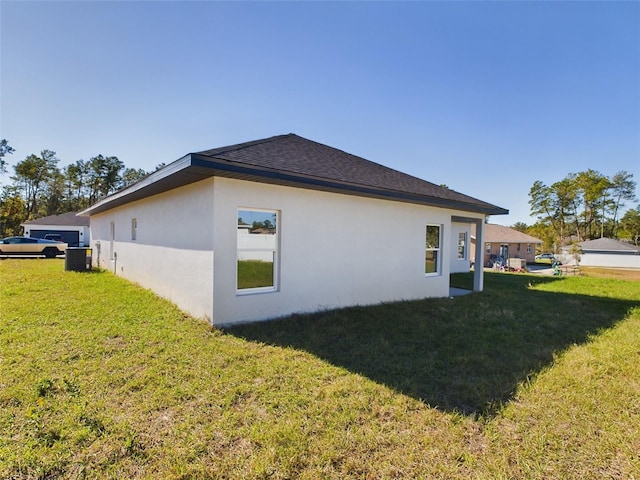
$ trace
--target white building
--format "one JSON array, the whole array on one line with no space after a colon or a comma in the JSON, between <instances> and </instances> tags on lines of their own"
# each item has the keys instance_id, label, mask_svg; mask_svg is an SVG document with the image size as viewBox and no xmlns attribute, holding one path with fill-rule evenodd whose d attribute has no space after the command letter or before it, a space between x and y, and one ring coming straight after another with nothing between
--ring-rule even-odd
<instances>
[{"instance_id":1,"label":"white building","mask_svg":"<svg viewBox=\"0 0 640 480\"><path fill-rule=\"evenodd\" d=\"M632 244L605 237L597 239L585 241L579 243L581 253L579 257L581 266L607 267L610 268L640 268L640 248ZM566 263L574 263L571 253L571 246L563 247L563 261Z\"/></svg>"},{"instance_id":2,"label":"white building","mask_svg":"<svg viewBox=\"0 0 640 480\"><path fill-rule=\"evenodd\" d=\"M24 228L24 236L35 238L43 238L48 234L53 234L60 235L63 241L72 247L85 246L90 246L90 237L89 220L87 217L79 216L74 212L44 217L28 221L20 225Z\"/></svg>"},{"instance_id":3,"label":"white building","mask_svg":"<svg viewBox=\"0 0 640 480\"><path fill-rule=\"evenodd\" d=\"M80 214L90 216L94 263L140 284L173 301L184 310L218 325L268 319L296 312L449 295L449 272L469 270L470 224L475 224L481 242L485 215L507 214L507 210L312 141L290 134L186 155L137 183L100 201ZM482 290L482 268L475 272L474 290Z\"/></svg>"}]
</instances>

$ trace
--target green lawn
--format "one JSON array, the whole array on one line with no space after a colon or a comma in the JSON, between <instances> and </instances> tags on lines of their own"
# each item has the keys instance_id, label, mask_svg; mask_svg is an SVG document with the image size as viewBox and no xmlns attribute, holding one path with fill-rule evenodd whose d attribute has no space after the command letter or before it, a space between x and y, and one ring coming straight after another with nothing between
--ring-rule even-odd
<instances>
[{"instance_id":1,"label":"green lawn","mask_svg":"<svg viewBox=\"0 0 640 480\"><path fill-rule=\"evenodd\" d=\"M274 286L274 264L275 263L255 260L237 260L237 276L238 274L237 289L243 289Z\"/></svg>"},{"instance_id":2,"label":"green lawn","mask_svg":"<svg viewBox=\"0 0 640 480\"><path fill-rule=\"evenodd\" d=\"M498 273L485 275L485 292L460 297L396 303L323 312L219 331L189 317L164 300L107 272L64 272L64 260L0 260L0 478L245 478L250 479L509 478L640 479L640 282L584 277L549 277ZM464 287L472 280L468 275L455 275L453 283Z\"/></svg>"}]
</instances>

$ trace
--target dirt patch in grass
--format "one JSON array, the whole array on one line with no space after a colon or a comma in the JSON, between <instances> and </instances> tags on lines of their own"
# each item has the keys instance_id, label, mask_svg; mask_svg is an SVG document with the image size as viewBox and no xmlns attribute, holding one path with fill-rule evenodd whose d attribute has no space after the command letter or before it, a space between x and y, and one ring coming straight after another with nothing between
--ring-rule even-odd
<instances>
[{"instance_id":1,"label":"dirt patch in grass","mask_svg":"<svg viewBox=\"0 0 640 480\"><path fill-rule=\"evenodd\" d=\"M608 278L632 281L640 281L640 269L624 268L615 268L593 267L580 267L583 274L590 277L599 278Z\"/></svg>"}]
</instances>

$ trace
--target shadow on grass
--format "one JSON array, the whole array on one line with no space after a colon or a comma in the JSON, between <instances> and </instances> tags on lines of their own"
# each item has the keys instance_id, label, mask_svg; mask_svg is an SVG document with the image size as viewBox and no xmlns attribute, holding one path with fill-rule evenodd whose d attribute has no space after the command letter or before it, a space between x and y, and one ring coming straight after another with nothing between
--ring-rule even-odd
<instances>
[{"instance_id":1,"label":"shadow on grass","mask_svg":"<svg viewBox=\"0 0 640 480\"><path fill-rule=\"evenodd\" d=\"M553 362L554 355L573 345L587 341L590 335L621 320L637 302L592 296L545 292L529 288L530 284L563 281L559 278L492 274L485 276L485 291L451 299L431 299L386 304L370 307L356 307L305 315L296 315L275 321L228 327L225 332L253 341L305 350L327 361L369 378L445 411L455 411L470 415L494 415L502 404L511 400L520 382L527 381ZM470 280L462 275L452 283L463 288Z\"/></svg>"}]
</instances>

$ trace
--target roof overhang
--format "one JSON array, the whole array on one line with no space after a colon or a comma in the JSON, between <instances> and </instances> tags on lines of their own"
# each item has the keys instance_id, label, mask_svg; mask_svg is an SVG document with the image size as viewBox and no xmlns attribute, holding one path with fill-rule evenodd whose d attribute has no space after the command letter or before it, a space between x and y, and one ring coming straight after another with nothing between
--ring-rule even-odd
<instances>
[{"instance_id":1,"label":"roof overhang","mask_svg":"<svg viewBox=\"0 0 640 480\"><path fill-rule=\"evenodd\" d=\"M585 249L584 248L582 253L587 254L604 254L627 255L640 255L640 250L630 249L626 250L618 249L607 249L603 248L599 249L595 248L589 248Z\"/></svg>"},{"instance_id":2,"label":"roof overhang","mask_svg":"<svg viewBox=\"0 0 640 480\"><path fill-rule=\"evenodd\" d=\"M293 187L374 198L453 209L487 215L499 215L508 214L509 210L487 204L486 206L454 200L409 193L391 189L385 189L272 169L191 153L172 163L134 184L100 201L79 213L78 215L88 216L100 213L134 201L139 200L212 177L221 177Z\"/></svg>"}]
</instances>

